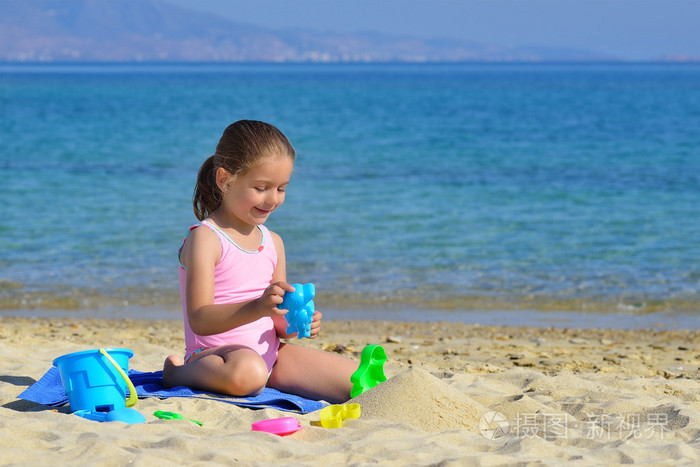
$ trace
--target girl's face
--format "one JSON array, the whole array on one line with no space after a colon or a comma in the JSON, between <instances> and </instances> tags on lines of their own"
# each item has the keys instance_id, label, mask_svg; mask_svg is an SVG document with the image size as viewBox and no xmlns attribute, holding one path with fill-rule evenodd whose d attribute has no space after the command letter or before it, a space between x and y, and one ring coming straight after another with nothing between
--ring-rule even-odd
<instances>
[{"instance_id":1,"label":"girl's face","mask_svg":"<svg viewBox=\"0 0 700 467\"><path fill-rule=\"evenodd\" d=\"M293 166L293 160L287 156L280 156L276 155L263 158L259 163L246 172L223 183L223 201L222 206L227 214L235 217L234 221L237 220L247 225L260 225L264 223L272 212L284 202L286 188L289 182Z\"/></svg>"}]
</instances>

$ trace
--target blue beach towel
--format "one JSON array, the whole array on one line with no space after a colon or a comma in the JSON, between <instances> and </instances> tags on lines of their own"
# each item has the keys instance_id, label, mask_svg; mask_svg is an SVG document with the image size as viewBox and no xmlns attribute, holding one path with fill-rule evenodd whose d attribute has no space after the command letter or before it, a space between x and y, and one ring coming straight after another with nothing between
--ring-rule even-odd
<instances>
[{"instance_id":1,"label":"blue beach towel","mask_svg":"<svg viewBox=\"0 0 700 467\"><path fill-rule=\"evenodd\" d=\"M129 370L129 377L135 387L139 398L157 397L162 398L177 397L209 399L255 409L268 408L303 414L318 410L326 406L324 402L312 400L286 393L270 388L265 388L262 393L256 396L244 397L234 397L213 393L193 390L187 387L179 386L167 389L162 386L162 371L150 372L142 372L134 370ZM51 367L48 372L43 375L41 379L21 393L17 398L53 407L57 407L68 403L68 399L64 391L59 372L56 367Z\"/></svg>"}]
</instances>

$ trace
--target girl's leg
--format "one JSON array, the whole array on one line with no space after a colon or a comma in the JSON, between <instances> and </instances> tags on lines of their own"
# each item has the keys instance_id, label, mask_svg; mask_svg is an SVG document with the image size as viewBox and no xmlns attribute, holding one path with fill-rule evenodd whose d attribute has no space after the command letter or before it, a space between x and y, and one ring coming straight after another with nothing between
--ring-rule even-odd
<instances>
[{"instance_id":1,"label":"girl's leg","mask_svg":"<svg viewBox=\"0 0 700 467\"><path fill-rule=\"evenodd\" d=\"M258 393L262 391L268 378L268 369L263 359L254 350L241 346L224 346L205 350L197 354L186 364L180 356L172 355L165 360L163 372L163 383L164 387L185 386L195 389L208 391L237 396L244 396Z\"/></svg>"},{"instance_id":2,"label":"girl's leg","mask_svg":"<svg viewBox=\"0 0 700 467\"><path fill-rule=\"evenodd\" d=\"M357 370L359 363L352 360L333 353L292 344L281 343L277 359L272 371L267 385L281 391L299 395L313 400L325 400L331 403L341 403L349 400L352 387L350 376Z\"/></svg>"}]
</instances>

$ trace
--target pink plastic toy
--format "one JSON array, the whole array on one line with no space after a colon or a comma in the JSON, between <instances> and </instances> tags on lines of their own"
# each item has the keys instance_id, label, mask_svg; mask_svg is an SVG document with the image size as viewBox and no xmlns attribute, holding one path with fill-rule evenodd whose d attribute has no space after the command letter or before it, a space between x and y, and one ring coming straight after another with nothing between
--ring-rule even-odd
<instances>
[{"instance_id":1,"label":"pink plastic toy","mask_svg":"<svg viewBox=\"0 0 700 467\"><path fill-rule=\"evenodd\" d=\"M282 418L270 419L252 423L252 431L259 431L266 432L281 436L287 436L303 428L296 418L292 417L284 417Z\"/></svg>"}]
</instances>

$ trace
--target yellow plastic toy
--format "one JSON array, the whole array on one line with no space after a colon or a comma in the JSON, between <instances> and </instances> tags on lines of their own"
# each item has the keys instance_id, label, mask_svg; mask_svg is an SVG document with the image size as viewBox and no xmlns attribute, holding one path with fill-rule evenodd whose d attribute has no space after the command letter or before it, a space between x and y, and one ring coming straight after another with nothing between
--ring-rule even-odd
<instances>
[{"instance_id":1,"label":"yellow plastic toy","mask_svg":"<svg viewBox=\"0 0 700 467\"><path fill-rule=\"evenodd\" d=\"M360 417L361 413L361 406L357 403L348 403L350 404L335 405L331 405L324 408L320 411L320 419L321 425L325 428L336 428L341 427L345 419L356 419Z\"/></svg>"}]
</instances>

